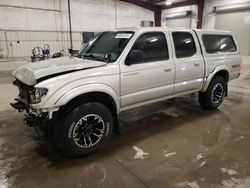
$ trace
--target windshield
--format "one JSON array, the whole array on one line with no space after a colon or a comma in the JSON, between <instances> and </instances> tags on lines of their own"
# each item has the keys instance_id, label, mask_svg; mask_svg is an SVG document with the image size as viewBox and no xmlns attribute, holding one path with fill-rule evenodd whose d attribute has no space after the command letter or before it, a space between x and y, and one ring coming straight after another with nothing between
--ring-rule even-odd
<instances>
[{"instance_id":1,"label":"windshield","mask_svg":"<svg viewBox=\"0 0 250 188\"><path fill-rule=\"evenodd\" d=\"M112 62L116 61L118 57L119 57L134 33L135 32L127 31L121 31L117 32L103 32L99 34L93 39L79 52L79 56L83 58L92 59L101 61Z\"/></svg>"}]
</instances>

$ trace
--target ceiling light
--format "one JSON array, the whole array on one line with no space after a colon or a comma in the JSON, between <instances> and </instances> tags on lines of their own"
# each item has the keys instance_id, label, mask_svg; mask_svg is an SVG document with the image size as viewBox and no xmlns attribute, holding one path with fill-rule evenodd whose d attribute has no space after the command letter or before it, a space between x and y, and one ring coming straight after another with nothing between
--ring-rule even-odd
<instances>
[{"instance_id":1,"label":"ceiling light","mask_svg":"<svg viewBox=\"0 0 250 188\"><path fill-rule=\"evenodd\" d=\"M170 5L173 3L170 1L166 1L166 3L165 4L169 6Z\"/></svg>"}]
</instances>

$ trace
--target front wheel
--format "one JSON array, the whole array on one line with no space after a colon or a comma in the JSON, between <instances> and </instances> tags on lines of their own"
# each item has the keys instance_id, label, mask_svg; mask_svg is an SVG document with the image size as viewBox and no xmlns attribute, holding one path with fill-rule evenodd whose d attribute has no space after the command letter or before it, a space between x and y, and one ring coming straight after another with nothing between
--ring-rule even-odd
<instances>
[{"instance_id":1,"label":"front wheel","mask_svg":"<svg viewBox=\"0 0 250 188\"><path fill-rule=\"evenodd\" d=\"M113 118L111 113L109 109L105 105L98 103L88 103L78 106L72 110L68 110L68 113L63 113L67 116L56 124L55 135L56 142L63 152L72 157L78 157L91 154L97 151L104 146L111 135L113 128Z\"/></svg>"},{"instance_id":2,"label":"front wheel","mask_svg":"<svg viewBox=\"0 0 250 188\"><path fill-rule=\"evenodd\" d=\"M215 76L211 82L206 92L199 92L199 102L202 107L209 110L211 109L215 109L219 107L223 101L225 96L226 88L226 82L224 78L220 76Z\"/></svg>"}]
</instances>

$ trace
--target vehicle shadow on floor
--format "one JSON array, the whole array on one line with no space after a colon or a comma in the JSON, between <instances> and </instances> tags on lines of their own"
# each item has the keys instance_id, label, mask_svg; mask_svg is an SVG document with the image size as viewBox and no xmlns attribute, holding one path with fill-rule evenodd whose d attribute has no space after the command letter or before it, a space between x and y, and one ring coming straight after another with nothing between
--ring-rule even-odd
<instances>
[{"instance_id":1,"label":"vehicle shadow on floor","mask_svg":"<svg viewBox=\"0 0 250 188\"><path fill-rule=\"evenodd\" d=\"M166 132L166 133L183 126L188 123L207 117L211 117L215 114L218 114L220 116L227 116L221 110L217 109L218 110L209 111L203 110L199 105L196 97L185 97L179 98L174 103L169 101L157 103L128 111L121 114L119 118L120 119L121 133L120 135L114 134L107 144L103 149L96 153L89 156L84 157L77 159L73 159L69 158L62 154L53 141L47 142L40 142L36 148L36 152L43 157L47 158L50 162L51 167L56 168L65 168L70 167L81 164L83 166L100 159L111 156L115 152L122 150L128 146L141 140L143 140L150 136L151 137L158 134Z\"/></svg>"}]
</instances>

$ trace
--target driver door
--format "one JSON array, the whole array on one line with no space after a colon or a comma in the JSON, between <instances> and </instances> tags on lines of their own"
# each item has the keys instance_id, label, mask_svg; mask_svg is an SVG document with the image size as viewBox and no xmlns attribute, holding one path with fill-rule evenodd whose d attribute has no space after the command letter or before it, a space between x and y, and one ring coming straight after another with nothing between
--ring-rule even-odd
<instances>
[{"instance_id":1,"label":"driver door","mask_svg":"<svg viewBox=\"0 0 250 188\"><path fill-rule=\"evenodd\" d=\"M125 62L122 62L121 67L121 105L123 109L132 107L147 102L158 100L163 97L173 94L174 75L175 73L173 60L169 53L170 46L167 45L170 44L168 35L163 32L147 32L140 35L135 42L130 51L134 50L141 51L143 55L143 59L137 62L130 62L130 65L125 65Z\"/></svg>"}]
</instances>

